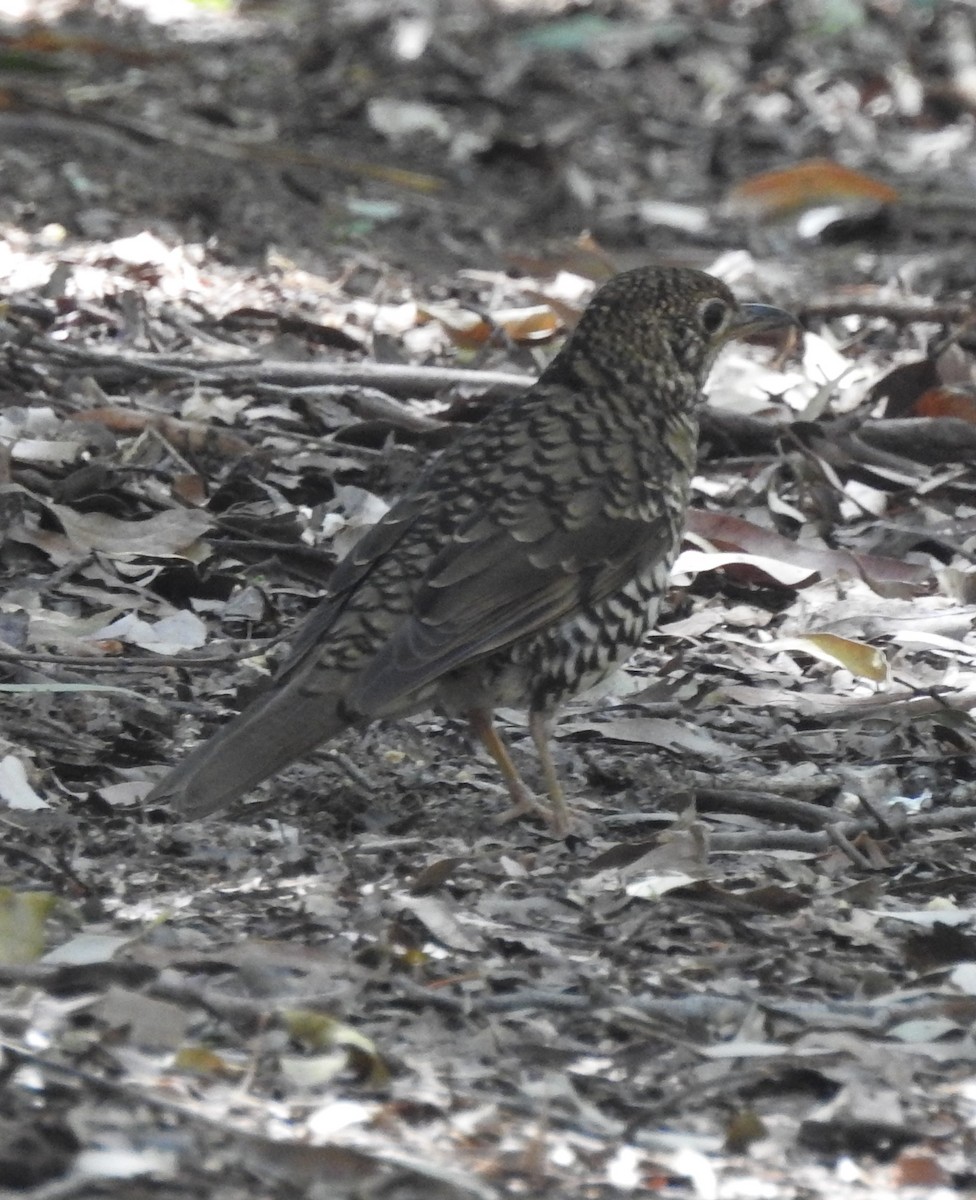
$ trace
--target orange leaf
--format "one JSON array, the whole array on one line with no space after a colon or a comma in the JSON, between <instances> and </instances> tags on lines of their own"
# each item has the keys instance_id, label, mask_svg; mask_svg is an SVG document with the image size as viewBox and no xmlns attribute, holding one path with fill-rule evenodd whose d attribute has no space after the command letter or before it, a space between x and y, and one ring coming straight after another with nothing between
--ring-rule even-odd
<instances>
[{"instance_id":1,"label":"orange leaf","mask_svg":"<svg viewBox=\"0 0 976 1200\"><path fill-rule=\"evenodd\" d=\"M517 342L537 341L551 337L558 329L560 324L557 316L549 305L525 308L520 310L508 310L495 314L493 318L496 324L504 328L509 335Z\"/></svg>"},{"instance_id":2,"label":"orange leaf","mask_svg":"<svg viewBox=\"0 0 976 1200\"><path fill-rule=\"evenodd\" d=\"M731 189L726 198L726 207L733 215L766 218L774 218L832 204L853 205L866 203L885 205L894 204L899 198L898 191L886 183L826 159L812 159L788 168L763 173L746 180Z\"/></svg>"},{"instance_id":3,"label":"orange leaf","mask_svg":"<svg viewBox=\"0 0 976 1200\"><path fill-rule=\"evenodd\" d=\"M929 1188L943 1187L950 1182L950 1176L936 1159L930 1153L906 1151L900 1155L893 1169L893 1180L896 1187Z\"/></svg>"},{"instance_id":4,"label":"orange leaf","mask_svg":"<svg viewBox=\"0 0 976 1200\"><path fill-rule=\"evenodd\" d=\"M442 305L429 304L418 309L420 316L436 320L445 328L454 343L462 348L469 349L481 346L490 338L496 329L502 329L517 343L537 341L551 337L561 326L558 317L548 304L514 309L499 310L489 315L490 321L470 310Z\"/></svg>"},{"instance_id":5,"label":"orange leaf","mask_svg":"<svg viewBox=\"0 0 976 1200\"><path fill-rule=\"evenodd\" d=\"M976 394L966 389L942 386L928 389L915 401L914 410L916 415L926 417L950 417L976 423Z\"/></svg>"}]
</instances>

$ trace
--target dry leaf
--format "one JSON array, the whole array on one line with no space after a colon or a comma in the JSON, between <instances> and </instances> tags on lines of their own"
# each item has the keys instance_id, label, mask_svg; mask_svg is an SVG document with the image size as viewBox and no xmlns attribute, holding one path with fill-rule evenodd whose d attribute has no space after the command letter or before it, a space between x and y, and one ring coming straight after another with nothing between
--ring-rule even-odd
<instances>
[{"instance_id":1,"label":"dry leaf","mask_svg":"<svg viewBox=\"0 0 976 1200\"><path fill-rule=\"evenodd\" d=\"M698 509L689 509L686 522L688 532L705 539L718 551L738 551L771 559L818 574L825 579L842 574L862 579L879 595L907 598L928 590L933 575L929 568L888 558L804 545L730 514L709 512Z\"/></svg>"},{"instance_id":2,"label":"dry leaf","mask_svg":"<svg viewBox=\"0 0 976 1200\"><path fill-rule=\"evenodd\" d=\"M876 648L865 643L827 633L811 633L777 642L778 647L789 649L792 645L801 651L828 663L841 665L856 677L882 684L888 677L888 666L884 654Z\"/></svg>"},{"instance_id":3,"label":"dry leaf","mask_svg":"<svg viewBox=\"0 0 976 1200\"><path fill-rule=\"evenodd\" d=\"M962 388L943 386L930 388L919 396L914 405L914 412L917 416L934 418L941 417L949 417L967 421L976 424L976 395L971 390Z\"/></svg>"},{"instance_id":4,"label":"dry leaf","mask_svg":"<svg viewBox=\"0 0 976 1200\"><path fill-rule=\"evenodd\" d=\"M65 506L48 503L46 507L57 517L71 543L79 549L104 553L112 557L144 556L196 558L187 552L212 525L212 520L199 510L177 509L163 511L143 520L135 521L122 520L103 513L81 513Z\"/></svg>"},{"instance_id":5,"label":"dry leaf","mask_svg":"<svg viewBox=\"0 0 976 1200\"><path fill-rule=\"evenodd\" d=\"M471 310L452 306L428 304L419 308L420 315L439 322L456 345L464 349L475 349L486 343L498 329L502 329L516 344L548 339L560 329L561 322L549 304L499 310L489 314L489 320Z\"/></svg>"},{"instance_id":6,"label":"dry leaf","mask_svg":"<svg viewBox=\"0 0 976 1200\"><path fill-rule=\"evenodd\" d=\"M862 208L865 202L874 205L888 205L896 203L899 198L898 190L885 183L827 159L812 159L784 169L767 172L754 176L735 186L727 195L725 209L732 215L769 220L828 205Z\"/></svg>"}]
</instances>

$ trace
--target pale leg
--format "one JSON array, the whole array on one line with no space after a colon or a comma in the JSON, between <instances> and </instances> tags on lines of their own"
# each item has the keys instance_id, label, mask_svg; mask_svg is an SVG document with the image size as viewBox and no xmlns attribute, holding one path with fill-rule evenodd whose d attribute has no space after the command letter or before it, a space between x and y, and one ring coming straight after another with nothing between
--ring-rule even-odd
<instances>
[{"instance_id":1,"label":"pale leg","mask_svg":"<svg viewBox=\"0 0 976 1200\"><path fill-rule=\"evenodd\" d=\"M532 711L529 720L529 729L541 763L550 803L548 818L551 827L555 835L563 839L569 832L572 824L571 813L566 803L563 790L552 755L550 717L545 713Z\"/></svg>"},{"instance_id":2,"label":"pale leg","mask_svg":"<svg viewBox=\"0 0 976 1200\"><path fill-rule=\"evenodd\" d=\"M470 729L485 747L497 765L508 789L514 806L498 818L502 823L524 815L543 815L557 837L565 837L569 830L570 819L549 747L548 720L544 715L533 713L530 717L530 732L539 754L550 800L548 809L539 802L522 779L512 759L507 746L495 727L490 709L471 709L467 715Z\"/></svg>"}]
</instances>

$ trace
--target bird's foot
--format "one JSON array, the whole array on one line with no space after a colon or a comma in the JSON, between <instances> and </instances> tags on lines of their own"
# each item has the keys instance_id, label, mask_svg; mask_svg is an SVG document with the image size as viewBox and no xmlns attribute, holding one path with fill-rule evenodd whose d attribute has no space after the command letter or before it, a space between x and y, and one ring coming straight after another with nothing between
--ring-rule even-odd
<instances>
[{"instance_id":1,"label":"bird's foot","mask_svg":"<svg viewBox=\"0 0 976 1200\"><path fill-rule=\"evenodd\" d=\"M543 819L555 837L562 840L569 834L571 826L571 812L564 803L559 805L548 805L536 797L523 785L516 794L512 795L513 802L512 806L494 818L496 824L502 825L524 817L539 817Z\"/></svg>"}]
</instances>

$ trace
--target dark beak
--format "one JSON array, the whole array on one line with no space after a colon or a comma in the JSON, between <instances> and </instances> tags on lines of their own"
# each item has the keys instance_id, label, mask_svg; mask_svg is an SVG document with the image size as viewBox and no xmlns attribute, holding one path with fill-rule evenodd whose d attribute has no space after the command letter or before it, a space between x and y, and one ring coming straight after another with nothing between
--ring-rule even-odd
<instances>
[{"instance_id":1,"label":"dark beak","mask_svg":"<svg viewBox=\"0 0 976 1200\"><path fill-rule=\"evenodd\" d=\"M749 338L761 334L781 333L787 330L795 331L796 334L802 334L803 328L797 318L785 310L773 306L757 303L741 303L726 329L722 341Z\"/></svg>"}]
</instances>

